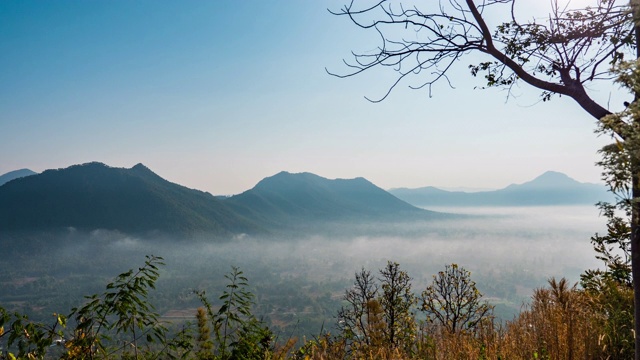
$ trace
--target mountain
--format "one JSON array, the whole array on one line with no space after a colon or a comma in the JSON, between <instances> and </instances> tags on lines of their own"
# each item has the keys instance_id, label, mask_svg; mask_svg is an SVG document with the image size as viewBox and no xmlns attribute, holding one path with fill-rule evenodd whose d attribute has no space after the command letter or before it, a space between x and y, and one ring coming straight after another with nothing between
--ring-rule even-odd
<instances>
[{"instance_id":1,"label":"mountain","mask_svg":"<svg viewBox=\"0 0 640 360\"><path fill-rule=\"evenodd\" d=\"M0 175L0 186L14 179L15 179L28 176L38 174L28 169L19 169L21 170L17 170L6 173L2 175Z\"/></svg>"},{"instance_id":2,"label":"mountain","mask_svg":"<svg viewBox=\"0 0 640 360\"><path fill-rule=\"evenodd\" d=\"M163 179L140 163L130 169L114 168L95 162L62 169L45 171L40 174L16 179L0 187L0 230L52 230L70 227L87 230L100 229L118 230L127 233L194 233L205 232L216 235L259 232L261 227L252 221L241 216L210 194L178 185Z\"/></svg>"},{"instance_id":3,"label":"mountain","mask_svg":"<svg viewBox=\"0 0 640 360\"><path fill-rule=\"evenodd\" d=\"M557 172L549 171L524 184L513 184L503 189L498 190L469 193L463 192L452 192L430 187L411 189L402 188L389 190L390 193L407 202L419 206L540 206L563 205L592 205L600 201L613 201L613 196L601 185L578 182L564 174Z\"/></svg>"},{"instance_id":4,"label":"mountain","mask_svg":"<svg viewBox=\"0 0 640 360\"><path fill-rule=\"evenodd\" d=\"M412 217L425 218L441 216L442 214L419 209L397 198L363 178L330 180L310 173L302 173L294 174L286 172L281 172L259 182L255 187L238 195L232 196L224 201L229 204L239 213L243 213L271 224L285 225L294 222L308 222L362 220L407 219Z\"/></svg>"},{"instance_id":5,"label":"mountain","mask_svg":"<svg viewBox=\"0 0 640 360\"><path fill-rule=\"evenodd\" d=\"M327 222L339 222L350 226L352 222L392 220L433 219L447 215L419 209L397 198L363 178L330 180L310 173L294 174L283 172L262 180L253 188L241 194L229 197L219 197L172 183L160 177L142 164L129 168L113 168L101 163L94 162L55 170L47 170L40 174L19 178L0 186L0 231L47 231L71 228L88 231L99 229L115 230L131 234L182 234L227 236L236 234L281 234L291 228L321 231Z\"/></svg>"}]
</instances>

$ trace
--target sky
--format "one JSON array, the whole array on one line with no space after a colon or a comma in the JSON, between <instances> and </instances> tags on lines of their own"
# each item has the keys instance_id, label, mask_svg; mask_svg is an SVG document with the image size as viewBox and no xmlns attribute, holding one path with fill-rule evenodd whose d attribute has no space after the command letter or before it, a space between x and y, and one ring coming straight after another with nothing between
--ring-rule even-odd
<instances>
[{"instance_id":1,"label":"sky","mask_svg":"<svg viewBox=\"0 0 640 360\"><path fill-rule=\"evenodd\" d=\"M441 81L430 91L408 89L420 79L401 83L382 103L372 103L364 98L381 98L395 79L394 72L372 71L342 80L326 72L345 73L351 51L370 51L377 46L376 34L356 28L347 18L331 15L326 9L338 10L346 1L255 0L179 1L70 1L0 1L0 174L26 167L36 172L95 161L127 169L140 162L169 181L215 194L237 194L254 186L258 181L281 171L311 172L330 179L363 177L383 188L434 186L453 188L499 188L528 181L548 170L560 171L583 182L600 182L597 150L608 141L593 134L597 123L568 98L555 98L550 102L539 102L539 92L520 85L511 94L499 89L481 90L482 81L471 76L467 67L479 58L464 58L450 72L453 88ZM594 96L605 103L617 97L617 85L609 84L592 89ZM527 0L535 9L547 1Z\"/></svg>"}]
</instances>

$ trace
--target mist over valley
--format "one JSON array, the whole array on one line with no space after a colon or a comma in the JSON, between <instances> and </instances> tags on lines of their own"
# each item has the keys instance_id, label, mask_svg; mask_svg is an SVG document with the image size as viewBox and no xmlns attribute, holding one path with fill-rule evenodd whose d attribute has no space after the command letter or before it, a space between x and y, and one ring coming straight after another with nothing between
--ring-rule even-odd
<instances>
[{"instance_id":1,"label":"mist over valley","mask_svg":"<svg viewBox=\"0 0 640 360\"><path fill-rule=\"evenodd\" d=\"M470 271L480 290L496 307L496 315L508 320L518 312L536 287L544 286L549 277L567 277L573 284L585 269L599 267L589 240L594 233L605 231L605 222L592 205L521 206L445 206L413 207L363 179L345 180L328 180L313 174L278 173L237 197L221 198L167 182L145 167L137 166L130 170L109 168L100 163L74 167L72 172L60 170L10 181L0 187L0 211L4 211L0 238L3 254L0 264L2 290L0 301L7 308L45 319L53 312L64 312L82 303L84 295L99 293L115 275L141 265L148 254L162 256L166 264L162 269L157 291L150 295L150 300L167 319L182 321L191 319L198 304L192 290L204 290L215 300L225 285L224 275L235 265L244 271L256 296L256 312L282 336L317 334L322 328L331 329L344 292L353 283L354 273L364 267L375 273L389 261L396 261L413 277L414 292L420 292L446 264L457 263ZM123 214L128 217L138 216L154 226L171 214L179 214L170 224L179 224L178 231L163 231L157 227L144 228L110 227L90 227L109 214L112 220ZM74 199L57 205L53 199L62 194ZM125 205L139 213L118 211ZM41 227L18 226L36 221ZM72 190L64 190L67 182L74 184ZM63 208L66 212L63 217L56 212ZM118 198L120 191L129 195Z\"/></svg>"}]
</instances>

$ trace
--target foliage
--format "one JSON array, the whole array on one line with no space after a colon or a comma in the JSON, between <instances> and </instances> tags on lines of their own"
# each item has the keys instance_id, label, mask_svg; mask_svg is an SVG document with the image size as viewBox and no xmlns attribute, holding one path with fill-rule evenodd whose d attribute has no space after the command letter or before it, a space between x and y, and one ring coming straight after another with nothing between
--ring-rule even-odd
<instances>
[{"instance_id":1,"label":"foliage","mask_svg":"<svg viewBox=\"0 0 640 360\"><path fill-rule=\"evenodd\" d=\"M73 309L71 315L75 318L76 326L73 332L73 338L67 342L70 358L93 358L97 356L108 356L114 353L128 353L129 349L133 349L133 358L139 358L140 346L141 339L145 339L147 345L156 341L162 344L167 344L167 328L159 322L159 315L154 310L153 306L147 301L148 289L155 289L155 283L159 276L158 266L163 265L162 258L152 256L148 256L144 266L135 271L130 270L117 276L114 282L107 284L106 291L101 296L95 295L86 298L90 300L82 307ZM122 342L121 346L108 344L115 334Z\"/></svg>"},{"instance_id":2,"label":"foliage","mask_svg":"<svg viewBox=\"0 0 640 360\"><path fill-rule=\"evenodd\" d=\"M206 297L204 291L195 292L203 304L214 329L213 356L209 356L205 351L202 358L221 359L261 359L273 351L273 335L267 327L252 314L251 309L253 302L253 294L247 290L248 280L238 268L233 267L231 272L225 276L228 281L226 289L219 298L223 302L218 311L214 312L213 307ZM203 337L204 333L202 326L199 334Z\"/></svg>"},{"instance_id":3,"label":"foliage","mask_svg":"<svg viewBox=\"0 0 640 360\"><path fill-rule=\"evenodd\" d=\"M64 346L61 358L80 359L112 358L116 356L127 358L157 357L160 353L167 358L181 358L189 352L191 344L188 334L181 332L173 338L168 337L168 330L159 320L159 316L148 301L148 289L155 289L155 283L159 276L158 266L163 265L162 258L148 255L144 266L135 271L130 270L117 276L115 280L107 285L104 293L87 297L87 303L79 308L74 308L68 317L74 320L75 326L69 335L62 330L67 327L67 317L56 314L56 324L52 326L30 322L26 316L15 314L10 325L11 331L2 333L10 335L7 341L8 348L17 343L17 353L7 352L7 357L30 358L43 358L48 347L55 343ZM2 319L0 329L4 329L3 325L11 320L4 309L0 308ZM63 329L57 330L58 325Z\"/></svg>"},{"instance_id":4,"label":"foliage","mask_svg":"<svg viewBox=\"0 0 640 360\"><path fill-rule=\"evenodd\" d=\"M197 352L196 354L198 359L208 359L213 357L212 352L213 344L210 339L210 329L208 325L208 321L209 321L205 307L198 307L196 315L198 329L197 346Z\"/></svg>"},{"instance_id":5,"label":"foliage","mask_svg":"<svg viewBox=\"0 0 640 360\"><path fill-rule=\"evenodd\" d=\"M337 327L341 332L342 336L352 347L359 348L363 348L372 345L377 335L370 334L378 325L378 314L373 314L374 306L375 301L375 310L378 310L379 304L376 299L378 295L379 288L371 272L363 268L361 271L355 274L355 281L353 287L345 291L344 300L348 305L342 307L338 312L337 319L338 317Z\"/></svg>"},{"instance_id":6,"label":"foliage","mask_svg":"<svg viewBox=\"0 0 640 360\"><path fill-rule=\"evenodd\" d=\"M163 265L161 257L148 256L144 266L135 271L130 270L117 276L115 280L107 285L105 293L86 297L88 302L79 308L74 308L69 316L76 324L68 335L63 331L67 324L67 317L57 314L55 324L51 326L29 320L26 316L18 314L11 315L0 306L0 340L6 337L7 350L0 348L0 358L43 358L52 344L64 345L59 353L59 358L70 359L153 358L190 358L192 348L196 348L194 355L199 359L261 359L271 357L283 357L296 342L287 343L280 349L281 355L274 354L273 335L269 329L251 313L253 294L247 290L248 281L237 267L225 276L229 282L220 298L222 304L215 313L204 292L196 292L204 306L198 309L196 316L198 337L194 339L187 327L170 338L168 328L159 321L159 315L148 300L149 289L154 289L159 275L159 266ZM214 339L210 338L209 321L213 326Z\"/></svg>"},{"instance_id":7,"label":"foliage","mask_svg":"<svg viewBox=\"0 0 640 360\"><path fill-rule=\"evenodd\" d=\"M632 264L632 239L634 214L637 210L638 201L634 196L634 184L640 171L640 124L637 120L640 116L640 104L635 101L627 104L625 110L605 117L599 123L598 134L612 137L613 143L603 147L600 151L603 159L597 163L603 168L602 176L610 191L616 195L617 201L613 203L599 203L602 215L607 218L607 231L604 235L596 234L591 239L598 259L603 261L605 268L585 271L581 278L582 285L592 298L594 311L601 316L601 322L598 327L602 329L600 342L606 345L607 353L616 358L632 357L634 346L633 316L634 310ZM640 92L640 63L637 61L619 62L612 71L617 77L616 82L629 91L636 94Z\"/></svg>"},{"instance_id":8,"label":"foliage","mask_svg":"<svg viewBox=\"0 0 640 360\"><path fill-rule=\"evenodd\" d=\"M553 95L568 96L599 121L599 132L611 136L616 142L601 149L604 178L613 193L620 196L615 204L600 203L599 207L609 223L606 235L597 234L591 239L598 258L605 262L606 270L588 270L581 279L584 287L600 301L617 301L618 296L608 297L633 287L636 312L640 304L640 202L640 80L640 68L637 62L626 62L628 55L638 57L640 6L638 1L598 0L594 6L573 10L560 6L558 1L552 0L552 13L542 22L535 20L519 21L514 0L479 1L469 0L462 2L454 0L433 2L431 9L428 3L409 6L382 0L373 5L355 6L355 0L334 14L348 17L356 26L377 32L381 43L376 52L354 53L355 61L347 64L349 71L339 77L353 76L373 68L390 67L398 73L398 77L381 100L405 77L421 75L417 88L429 87L439 81L449 82L448 72L459 59L473 52L489 56L487 60L469 66L472 76L484 75L487 87L502 87L509 90L519 82L524 82L542 91L541 100L547 102ZM614 78L633 99L622 112L614 114L590 97L589 85L599 80L609 81ZM490 9L503 5L511 7L508 19L491 30L486 20ZM636 359L640 359L640 337L635 337ZM640 316L635 316L634 333L640 332ZM624 320L627 306L622 306L620 315L612 318ZM612 339L618 338L617 333L602 335ZM625 340L614 342L624 349Z\"/></svg>"},{"instance_id":9,"label":"foliage","mask_svg":"<svg viewBox=\"0 0 640 360\"><path fill-rule=\"evenodd\" d=\"M522 81L542 91L541 100L546 101L556 94L572 98L594 117L599 118L608 114L608 110L589 97L585 83L610 79L609 66L624 60L626 55L633 54L634 40L632 15L627 1L598 0L595 5L582 9L569 10L552 0L549 18L542 20L532 19L527 13L524 20L518 16L513 0L487 1L441 1L416 5L382 0L373 5L354 1L331 13L346 17L358 27L375 32L380 42L375 52L353 52L354 61L345 61L348 68L346 73L333 75L341 77L353 76L375 68L390 68L398 74L381 101L402 81L410 77L418 82L410 88L430 88L439 81L451 85L449 73L457 62L471 53L483 55L485 59L469 66L472 76L483 76L487 87L501 87L509 89ZM490 28L484 15L500 9L505 16L494 28Z\"/></svg>"},{"instance_id":10,"label":"foliage","mask_svg":"<svg viewBox=\"0 0 640 360\"><path fill-rule=\"evenodd\" d=\"M535 289L530 307L524 310L516 319L507 323L504 339L510 341L505 344L505 351L511 354L515 358L564 359L575 359L586 358L591 359L608 358L601 351L601 343L599 339L599 328L594 326L598 320L598 315L592 311L591 300L587 293L577 289L576 285L570 286L565 278L558 281L552 278L549 282L549 288Z\"/></svg>"},{"instance_id":11,"label":"foliage","mask_svg":"<svg viewBox=\"0 0 640 360\"><path fill-rule=\"evenodd\" d=\"M585 291L589 298L590 302L590 310L595 317L594 329L598 329L598 343L600 344L599 353L601 358L607 358L624 359L633 357L634 351L633 323L634 319L633 292L631 287L621 283L611 278L606 277L598 279L598 283L590 283Z\"/></svg>"},{"instance_id":12,"label":"foliage","mask_svg":"<svg viewBox=\"0 0 640 360\"><path fill-rule=\"evenodd\" d=\"M0 359L74 358L112 359L116 358L255 359L570 359L625 359L633 353L633 339L629 337L633 317L631 288L610 280L593 289L581 290L564 279L550 279L548 287L535 290L531 303L515 318L502 325L493 321L473 321L464 326L460 322L452 332L451 322L434 321L426 326L417 326L420 317L415 297L411 291L411 278L397 263L389 262L376 278L364 268L356 274L355 286L345 291L345 305L337 316L342 325L339 333L333 336L326 333L306 342L296 351L292 351L297 339L278 345L269 329L252 314L254 295L248 291L248 280L237 267L226 275L227 285L215 306L209 302L203 292L196 293L204 305L197 310L193 327L198 336L191 336L190 327L185 328L172 337L164 330L150 304L147 290L153 287L159 274L157 267L161 262L161 258L149 257L143 268L119 275L101 296L91 296L86 304L73 312L71 319L77 325L66 332L66 316L56 316L54 325L29 321L24 315L10 313L0 307L0 346L8 346L0 352ZM450 284L443 289L475 289L469 273L461 267L450 265L435 276L432 291L439 292L436 283ZM481 296L477 289L466 294ZM166 332L158 338L154 335L156 331ZM396 329L392 341L390 328ZM423 294L420 305L428 298Z\"/></svg>"},{"instance_id":13,"label":"foliage","mask_svg":"<svg viewBox=\"0 0 640 360\"><path fill-rule=\"evenodd\" d=\"M470 274L456 265L446 266L445 270L434 277L434 285L429 286L423 293L421 308L417 308L417 297L412 291L411 277L401 269L398 263L389 262L381 271L377 283L369 271L363 269L355 275L355 285L346 291L344 299L347 304L338 313L338 326L340 333L333 346L344 346L346 354L354 358L368 354L376 354L381 357L395 357L418 358L426 356L434 351L432 340L434 335L442 331L456 333L459 327L465 326L472 334L483 326L493 323L481 324L482 320L489 319L492 307L480 300L482 296L470 279ZM434 313L442 314L438 304L446 307L446 311L451 313L451 321L437 322L427 327L418 327L417 310L423 310L427 315L427 319L438 319Z\"/></svg>"},{"instance_id":14,"label":"foliage","mask_svg":"<svg viewBox=\"0 0 640 360\"><path fill-rule=\"evenodd\" d=\"M607 239L604 243L611 244L623 242L626 246L618 245L628 261L629 254L628 241L630 234L630 228L628 224L632 215L635 202L632 191L633 179L640 170L639 156L640 152L640 124L637 120L640 116L640 102L626 103L626 108L620 112L611 114L600 120L596 134L607 136L613 140L612 144L605 146L599 151L603 159L597 163L603 170L602 177L611 192L616 195L618 201L608 206L601 206L605 215L609 220L610 227L608 229L611 239ZM631 92L640 92L640 60L628 62L623 62L614 67L612 71L617 77L616 82Z\"/></svg>"},{"instance_id":15,"label":"foliage","mask_svg":"<svg viewBox=\"0 0 640 360\"><path fill-rule=\"evenodd\" d=\"M56 321L51 325L30 321L27 316L17 313L11 314L0 306L0 359L8 358L13 359L17 358L22 359L34 359L44 357L47 349L55 342L59 342L63 335L62 330L66 324L66 317L58 314L54 314ZM11 348L14 344L17 348L16 351L10 351L2 348L2 341L5 337L7 348Z\"/></svg>"},{"instance_id":16,"label":"foliage","mask_svg":"<svg viewBox=\"0 0 640 360\"><path fill-rule=\"evenodd\" d=\"M422 309L427 315L427 320L431 323L435 323L452 333L475 328L481 321L491 321L493 307L481 300L482 295L476 287L475 282L471 280L470 272L460 267L456 264L446 265L444 270L433 276L433 282L423 292L421 298Z\"/></svg>"},{"instance_id":17,"label":"foliage","mask_svg":"<svg viewBox=\"0 0 640 360\"><path fill-rule=\"evenodd\" d=\"M398 263L390 262L380 271L379 285L369 271L363 269L355 275L354 287L346 291L344 299L347 304L339 310L337 327L341 332L341 341L347 348L347 353L360 354L383 349L397 350L403 353L410 352L415 341L416 323L412 312L415 301L415 296L411 291L411 279L405 271L401 270Z\"/></svg>"},{"instance_id":18,"label":"foliage","mask_svg":"<svg viewBox=\"0 0 640 360\"><path fill-rule=\"evenodd\" d=\"M531 304L512 320L506 322L504 326L492 321L480 321L470 330L453 332L447 327L435 321L431 326L420 329L412 344L413 351L408 353L399 348L393 348L389 346L370 347L363 351L346 351L345 341L344 337L323 337L319 340L308 342L303 349L304 355L311 359L379 359L383 358L402 359L571 359L587 358L592 359L625 359L632 355L633 341L622 344L616 339L609 339L607 333L608 320L605 313L597 308L605 303L611 306L607 310L612 310L616 305L609 299L602 303L590 292L577 289L576 285L570 286L566 279L557 280L551 279L548 287L535 290ZM626 312L627 320L632 319L632 315ZM628 299L632 295L627 289L626 295ZM626 297L619 293L619 299Z\"/></svg>"},{"instance_id":19,"label":"foliage","mask_svg":"<svg viewBox=\"0 0 640 360\"><path fill-rule=\"evenodd\" d=\"M386 324L385 339L385 344L393 349L401 349L406 353L410 353L412 345L415 339L416 325L415 317L412 311L416 301L416 297L411 290L411 279L405 271L401 270L398 263L389 261L385 267L380 271L381 277L380 279L382 291L378 300L382 309L383 318Z\"/></svg>"}]
</instances>

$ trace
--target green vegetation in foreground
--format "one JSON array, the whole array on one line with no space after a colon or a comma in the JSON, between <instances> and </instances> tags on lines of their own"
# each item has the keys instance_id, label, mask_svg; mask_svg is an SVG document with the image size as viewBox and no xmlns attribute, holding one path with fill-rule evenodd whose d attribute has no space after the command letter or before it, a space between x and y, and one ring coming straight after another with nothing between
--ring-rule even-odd
<instances>
[{"instance_id":1,"label":"green vegetation in foreground","mask_svg":"<svg viewBox=\"0 0 640 360\"><path fill-rule=\"evenodd\" d=\"M337 312L337 330L334 334L322 332L312 339L278 338L265 322L254 315L255 297L243 272L235 268L225 276L227 284L217 300L211 302L204 291L195 292L202 305L193 314L195 322L170 324L161 320L150 300L163 262L163 258L148 256L144 266L121 274L108 284L103 293L86 297L84 304L67 315L55 314L52 323L31 321L27 316L0 308L0 359L146 359L169 358L192 359L481 359L505 359L629 358L633 352L632 322L633 312L631 287L608 276L585 275L582 290L564 280L550 279L548 287L535 290L530 306L511 321L501 324L495 321L491 307L482 297L468 271L454 263L434 276L432 282L419 294L412 292L412 278L396 263L390 262L376 275L365 269L356 273L354 285L344 292L342 308Z\"/></svg>"}]
</instances>

